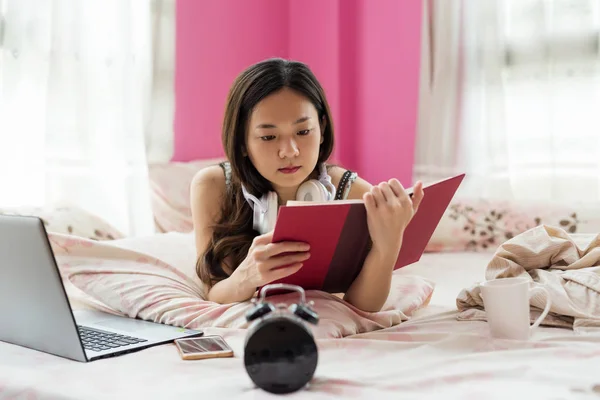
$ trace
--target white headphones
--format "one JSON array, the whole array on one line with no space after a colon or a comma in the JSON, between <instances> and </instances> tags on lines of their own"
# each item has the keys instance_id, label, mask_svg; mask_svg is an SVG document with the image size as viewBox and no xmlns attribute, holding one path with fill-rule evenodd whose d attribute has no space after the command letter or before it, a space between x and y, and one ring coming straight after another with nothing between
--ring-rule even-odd
<instances>
[{"instance_id":1,"label":"white headphones","mask_svg":"<svg viewBox=\"0 0 600 400\"><path fill-rule=\"evenodd\" d=\"M278 200L277 193L273 191L262 196L260 200L248 192L242 184L243 195L253 208L253 228L261 234L267 233L273 229L277 218L278 206ZM331 182L331 178L327 173L325 164L321 164L318 180L312 179L305 182L299 187L296 193L296 200L301 201L329 201L334 199L336 190L335 186Z\"/></svg>"}]
</instances>

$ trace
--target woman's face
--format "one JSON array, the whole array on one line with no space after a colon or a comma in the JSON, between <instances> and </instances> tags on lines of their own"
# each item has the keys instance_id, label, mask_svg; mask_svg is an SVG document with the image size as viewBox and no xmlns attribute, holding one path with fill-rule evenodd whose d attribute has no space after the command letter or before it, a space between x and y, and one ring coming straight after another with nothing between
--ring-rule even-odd
<instances>
[{"instance_id":1,"label":"woman's face","mask_svg":"<svg viewBox=\"0 0 600 400\"><path fill-rule=\"evenodd\" d=\"M292 198L283 194L294 194L299 185L304 182L314 169L318 161L320 144L322 143L322 132L324 128L320 123L317 111L311 102L307 98L287 87L266 97L256 105L250 117L246 136L247 154L254 166L263 177L271 182L275 190L283 197Z\"/></svg>"}]
</instances>

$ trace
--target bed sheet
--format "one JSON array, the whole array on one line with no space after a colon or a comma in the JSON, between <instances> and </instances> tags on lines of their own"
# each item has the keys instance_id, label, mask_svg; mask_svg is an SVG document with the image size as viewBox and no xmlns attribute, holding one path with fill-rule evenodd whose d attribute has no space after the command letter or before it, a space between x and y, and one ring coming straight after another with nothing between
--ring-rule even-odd
<instances>
[{"instance_id":1,"label":"bed sheet","mask_svg":"<svg viewBox=\"0 0 600 400\"><path fill-rule=\"evenodd\" d=\"M395 275L416 275L427 279L435 284L435 289L427 307L417 311L413 318L449 311L456 310L456 297L464 287L470 287L473 283L485 280L485 269L493 254L486 252L433 252L424 254L419 262L407 266L396 271Z\"/></svg>"},{"instance_id":2,"label":"bed sheet","mask_svg":"<svg viewBox=\"0 0 600 400\"><path fill-rule=\"evenodd\" d=\"M347 337L343 339L319 339L319 364L313 380L307 388L290 396L298 399L361 398L373 396L377 398L430 399L504 399L508 396L528 397L544 399L597 398L600 394L600 377L597 372L600 361L600 333L594 330L573 332L565 329L541 328L529 342L516 342L490 339L486 323L477 321L460 322L456 320L455 298L460 289L482 279L490 253L428 253L417 263L396 273L401 274L419 274L437 283L436 288L429 304L408 321L387 329ZM0 398L49 399L114 399L215 398L219 396L234 399L266 399L276 397L254 387L243 367L243 345L246 331L242 329L207 328L205 333L222 335L235 351L234 358L192 361L182 361L172 343L124 356L83 364L0 342Z\"/></svg>"},{"instance_id":3,"label":"bed sheet","mask_svg":"<svg viewBox=\"0 0 600 400\"><path fill-rule=\"evenodd\" d=\"M508 397L546 399L591 398L600 395L600 378L596 372L600 361L600 336L575 337L567 332L543 329L535 340L525 343L511 343L507 341L489 341L483 323L473 322L456 323L451 315L437 315L404 324L387 332L374 332L352 338L319 340L319 364L312 382L307 388L288 397L302 399L363 398L374 396L378 398L429 399L504 399ZM181 361L173 345L166 345L111 359L82 364L21 348L0 343L0 399L142 399L189 398L267 399L275 397L254 387L243 368L243 330L207 329L207 334L221 334L235 350L235 358L192 361Z\"/></svg>"}]
</instances>

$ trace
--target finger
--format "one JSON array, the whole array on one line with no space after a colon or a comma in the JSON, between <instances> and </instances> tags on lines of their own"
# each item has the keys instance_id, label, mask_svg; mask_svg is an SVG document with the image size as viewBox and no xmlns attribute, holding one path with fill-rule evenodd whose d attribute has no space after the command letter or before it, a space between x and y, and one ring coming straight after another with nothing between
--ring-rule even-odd
<instances>
[{"instance_id":1,"label":"finger","mask_svg":"<svg viewBox=\"0 0 600 400\"><path fill-rule=\"evenodd\" d=\"M288 242L270 243L257 249L255 254L261 259L267 259L279 255L283 253L292 253L305 252L309 250L311 246L307 243L301 242Z\"/></svg>"},{"instance_id":2,"label":"finger","mask_svg":"<svg viewBox=\"0 0 600 400\"><path fill-rule=\"evenodd\" d=\"M390 179L389 184L392 189L396 195L403 207L407 207L411 206L412 208L412 203L411 198L405 189L400 182L396 179Z\"/></svg>"},{"instance_id":3,"label":"finger","mask_svg":"<svg viewBox=\"0 0 600 400\"><path fill-rule=\"evenodd\" d=\"M375 207L377 207L384 204L384 199L381 190L378 186L374 186L370 191L372 195L375 205Z\"/></svg>"},{"instance_id":4,"label":"finger","mask_svg":"<svg viewBox=\"0 0 600 400\"><path fill-rule=\"evenodd\" d=\"M394 180L390 180L390 185L394 191L398 195L398 199L400 200L402 207L410 207L414 209L413 197L410 196L407 191L397 179L392 179ZM413 190L414 193L414 187Z\"/></svg>"},{"instance_id":5,"label":"finger","mask_svg":"<svg viewBox=\"0 0 600 400\"><path fill-rule=\"evenodd\" d=\"M275 281L296 273L298 270L302 268L303 264L301 263L294 263L292 265L269 271L268 278L269 282Z\"/></svg>"},{"instance_id":6,"label":"finger","mask_svg":"<svg viewBox=\"0 0 600 400\"><path fill-rule=\"evenodd\" d=\"M377 206L372 193L368 192L363 195L363 200L365 204L366 209L368 213L373 211Z\"/></svg>"},{"instance_id":7,"label":"finger","mask_svg":"<svg viewBox=\"0 0 600 400\"><path fill-rule=\"evenodd\" d=\"M394 193L389 184L390 183L384 182L386 183L381 183L379 186L386 203L389 205L393 204L397 199L398 198L396 194Z\"/></svg>"},{"instance_id":8,"label":"finger","mask_svg":"<svg viewBox=\"0 0 600 400\"><path fill-rule=\"evenodd\" d=\"M390 179L388 182L390 187L396 196L399 198L404 194L407 195L406 191L402 184L401 185L400 181L394 178L395 179Z\"/></svg>"},{"instance_id":9,"label":"finger","mask_svg":"<svg viewBox=\"0 0 600 400\"><path fill-rule=\"evenodd\" d=\"M255 237L253 241L254 244L258 245L271 243L273 235L274 230L272 230L266 233Z\"/></svg>"},{"instance_id":10,"label":"finger","mask_svg":"<svg viewBox=\"0 0 600 400\"><path fill-rule=\"evenodd\" d=\"M415 212L416 212L424 196L424 194L423 185L421 181L418 181L414 188L414 192L412 202L413 200L413 208Z\"/></svg>"},{"instance_id":11,"label":"finger","mask_svg":"<svg viewBox=\"0 0 600 400\"><path fill-rule=\"evenodd\" d=\"M301 263L305 261L310 258L310 253L306 252L298 253L288 254L281 256L271 258L264 263L266 269L269 270L277 269L291 265L297 263Z\"/></svg>"}]
</instances>

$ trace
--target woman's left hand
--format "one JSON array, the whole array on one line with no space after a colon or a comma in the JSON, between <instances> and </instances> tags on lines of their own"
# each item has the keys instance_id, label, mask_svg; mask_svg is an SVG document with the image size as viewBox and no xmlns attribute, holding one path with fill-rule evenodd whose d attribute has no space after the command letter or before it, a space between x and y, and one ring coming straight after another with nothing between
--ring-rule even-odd
<instances>
[{"instance_id":1,"label":"woman's left hand","mask_svg":"<svg viewBox=\"0 0 600 400\"><path fill-rule=\"evenodd\" d=\"M363 198L366 207L368 228L373 243L372 248L384 254L391 252L397 256L401 248L404 231L418 209L424 194L422 183L419 181L414 187L412 199L407 193L401 184L397 179L392 179L372 187L370 191L364 194Z\"/></svg>"}]
</instances>

